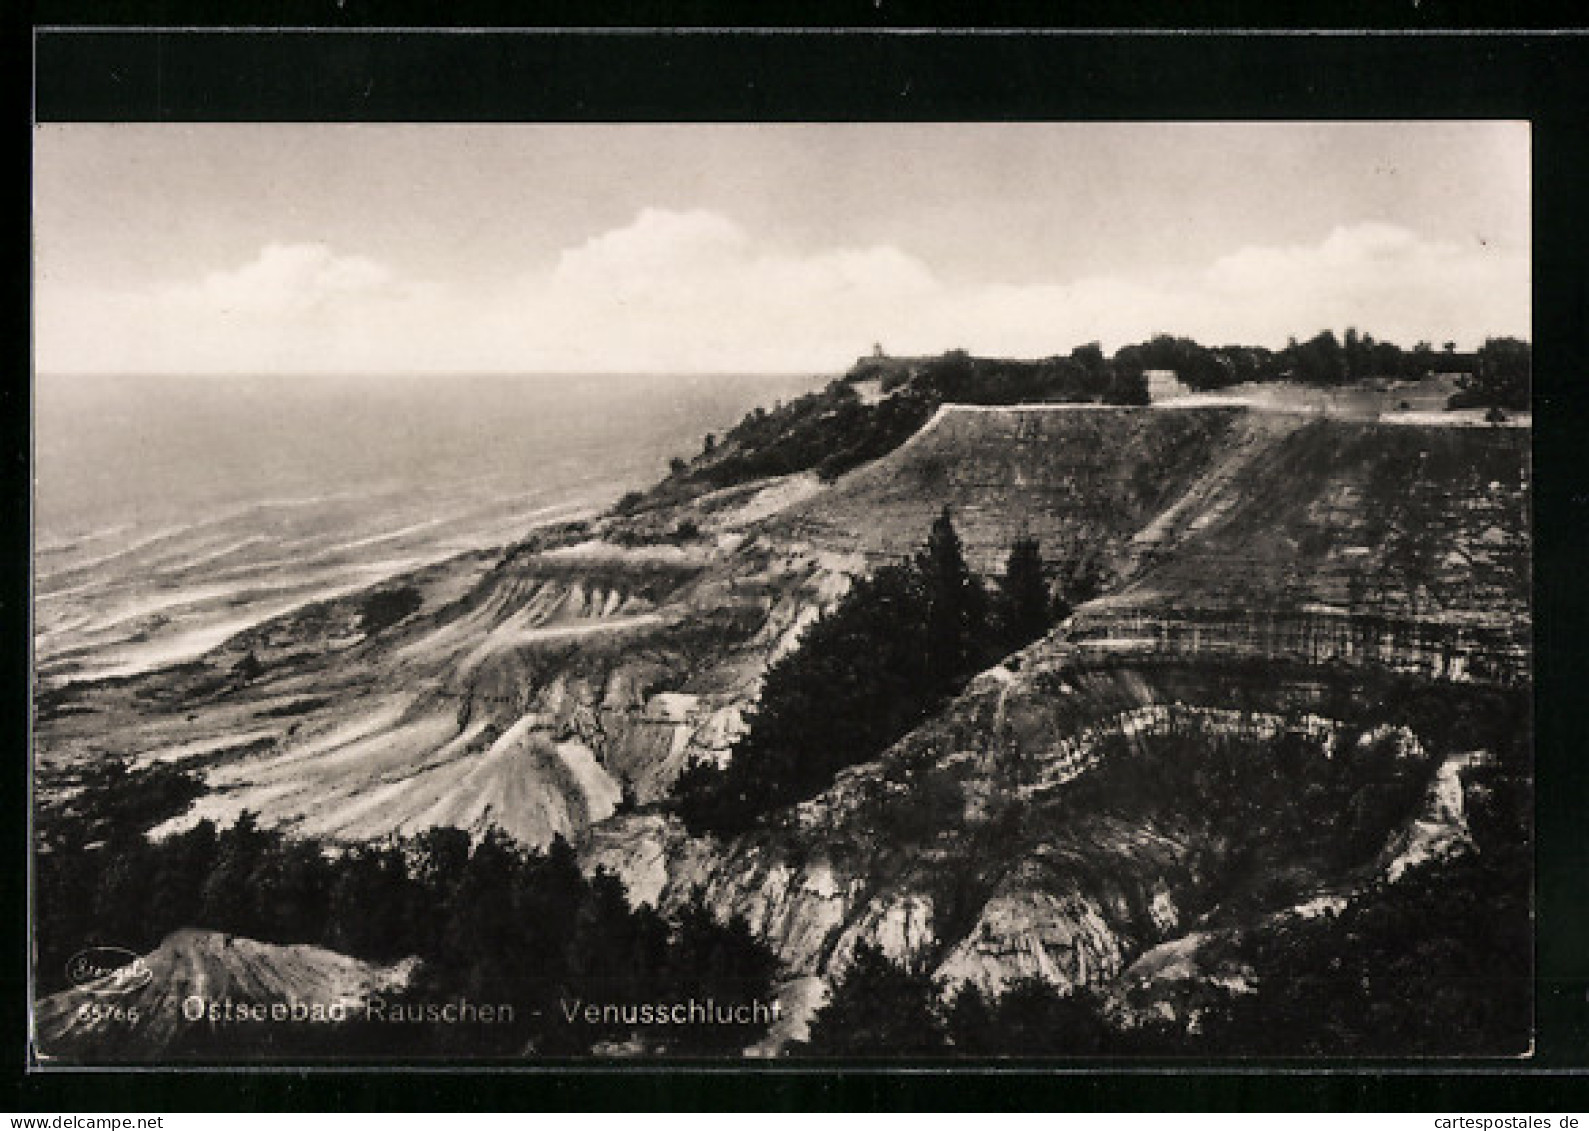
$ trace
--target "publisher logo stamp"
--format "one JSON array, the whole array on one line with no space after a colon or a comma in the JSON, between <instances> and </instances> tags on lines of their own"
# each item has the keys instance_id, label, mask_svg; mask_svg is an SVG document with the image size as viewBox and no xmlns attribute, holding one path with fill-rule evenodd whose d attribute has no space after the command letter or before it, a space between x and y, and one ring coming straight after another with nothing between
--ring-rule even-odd
<instances>
[{"instance_id":1,"label":"publisher logo stamp","mask_svg":"<svg viewBox=\"0 0 1589 1131\"><path fill-rule=\"evenodd\" d=\"M146 986L152 979L152 972L142 958L132 951L121 947L102 946L88 948L75 954L67 963L66 972L69 980L75 986L99 994L124 994Z\"/></svg>"}]
</instances>

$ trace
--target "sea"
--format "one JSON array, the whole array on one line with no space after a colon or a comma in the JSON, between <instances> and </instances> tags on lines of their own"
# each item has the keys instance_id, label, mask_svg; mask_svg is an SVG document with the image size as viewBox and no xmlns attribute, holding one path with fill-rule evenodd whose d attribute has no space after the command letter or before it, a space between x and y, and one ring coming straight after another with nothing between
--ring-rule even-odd
<instances>
[{"instance_id":1,"label":"sea","mask_svg":"<svg viewBox=\"0 0 1589 1131\"><path fill-rule=\"evenodd\" d=\"M455 554L511 544L540 525L600 511L628 490L645 487L664 475L670 456L700 452L706 432L723 433L747 411L816 388L827 378L784 375L535 375L517 376L36 376L34 386L32 614L35 671L41 685L133 675L198 657L235 633L300 605L358 589Z\"/></svg>"}]
</instances>

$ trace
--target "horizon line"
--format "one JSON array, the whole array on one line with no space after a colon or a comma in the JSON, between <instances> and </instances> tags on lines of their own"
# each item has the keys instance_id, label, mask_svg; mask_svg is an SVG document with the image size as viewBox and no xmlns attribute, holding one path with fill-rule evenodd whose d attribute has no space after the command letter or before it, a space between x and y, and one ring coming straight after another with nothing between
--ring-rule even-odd
<instances>
[{"instance_id":1,"label":"horizon line","mask_svg":"<svg viewBox=\"0 0 1589 1131\"><path fill-rule=\"evenodd\" d=\"M687 378L718 377L774 378L817 377L828 375L828 371L811 369L771 370L732 369L716 370L617 369L613 370L333 370L316 371L296 370L186 370L178 371L154 370L100 371L78 370L51 370L34 368L33 378L100 379L194 378L198 379L263 378L313 379L340 378L422 379L427 378L462 379L491 378L609 378L654 377Z\"/></svg>"}]
</instances>

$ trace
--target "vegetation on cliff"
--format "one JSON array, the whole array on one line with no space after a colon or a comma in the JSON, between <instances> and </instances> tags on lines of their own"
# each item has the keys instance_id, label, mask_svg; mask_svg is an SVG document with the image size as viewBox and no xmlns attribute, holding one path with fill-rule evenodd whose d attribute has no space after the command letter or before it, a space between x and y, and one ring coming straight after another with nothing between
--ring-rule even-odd
<instances>
[{"instance_id":1,"label":"vegetation on cliff","mask_svg":"<svg viewBox=\"0 0 1589 1131\"><path fill-rule=\"evenodd\" d=\"M420 591L412 586L398 586L374 590L363 599L360 609L360 626L365 635L374 635L396 624L420 608L423 602Z\"/></svg>"},{"instance_id":2,"label":"vegetation on cliff","mask_svg":"<svg viewBox=\"0 0 1589 1131\"><path fill-rule=\"evenodd\" d=\"M1013 651L1044 635L1054 623L1064 620L1071 611L1065 594L1052 594L1038 540L1029 536L1021 536L1012 544L1003 575L999 578L1002 642L1006 651Z\"/></svg>"},{"instance_id":3,"label":"vegetation on cliff","mask_svg":"<svg viewBox=\"0 0 1589 1131\"><path fill-rule=\"evenodd\" d=\"M1122 1025L1109 1008L1106 994L1087 986L1067 991L1032 978L994 995L966 984L945 1002L929 976L864 947L813 1021L809 1040L792 1051L800 1055L858 1057L925 1055L968 1057L1243 1057L1515 1056L1528 1052L1532 1037L1532 942L1526 850L1516 846L1463 853L1412 868L1395 883L1381 882L1337 914L1283 918L1259 927L1238 945L1251 973L1251 989L1204 988L1215 1000L1188 1026L1186 1018L1148 1020Z\"/></svg>"},{"instance_id":4,"label":"vegetation on cliff","mask_svg":"<svg viewBox=\"0 0 1589 1131\"><path fill-rule=\"evenodd\" d=\"M1472 843L1453 854L1412 867L1394 881L1381 875L1337 914L1275 919L1242 937L1235 953L1253 969L1257 993L1226 993L1204 1019L1198 1045L1222 1054L1395 1056L1400 1055L1521 1055L1532 1040L1533 928L1530 894L1532 870L1532 770L1525 694L1514 696L1469 732L1488 740L1489 757L1462 773L1466 825Z\"/></svg>"},{"instance_id":5,"label":"vegetation on cliff","mask_svg":"<svg viewBox=\"0 0 1589 1131\"><path fill-rule=\"evenodd\" d=\"M923 549L910 562L886 566L856 583L837 607L805 630L799 648L770 667L747 733L736 745L726 768L699 760L686 767L675 787L681 817L693 832L740 833L768 813L818 794L843 768L873 759L959 691L969 677L1012 648L1020 647L1048 630L1054 612L1036 543L1022 538L1015 547L995 601L968 567L947 509L936 520Z\"/></svg>"},{"instance_id":6,"label":"vegetation on cliff","mask_svg":"<svg viewBox=\"0 0 1589 1131\"><path fill-rule=\"evenodd\" d=\"M1069 356L1030 361L975 358L959 350L922 361L907 371L874 372L866 361L820 390L767 410L757 407L723 436L708 435L694 460L673 459L668 477L646 493L632 493L621 500L616 512L624 515L683 502L709 491L765 477L813 471L827 481L893 450L921 428L942 404L1004 405L1035 402L1072 403L1147 404L1147 386L1141 371L1110 364L1095 345L1078 348ZM857 386L876 378L882 396L864 397Z\"/></svg>"},{"instance_id":7,"label":"vegetation on cliff","mask_svg":"<svg viewBox=\"0 0 1589 1131\"><path fill-rule=\"evenodd\" d=\"M1326 387L1373 379L1420 380L1433 373L1466 373L1476 398L1466 407L1499 403L1492 396L1515 402L1505 407L1528 407L1528 344L1512 338L1488 339L1475 354L1458 353L1453 342L1437 352L1429 342L1420 342L1408 349L1349 327L1340 338L1329 329L1301 342L1293 336L1281 350L1235 345L1205 347L1190 339L1160 334L1143 343L1120 348L1111 363L1125 371L1168 370L1192 390L1208 391L1248 382L1290 381Z\"/></svg>"},{"instance_id":8,"label":"vegetation on cliff","mask_svg":"<svg viewBox=\"0 0 1589 1131\"><path fill-rule=\"evenodd\" d=\"M1092 1056L1122 1051L1123 1042L1106 1019L1100 997L1086 988L1064 993L1037 979L1021 979L1001 994L991 995L967 984L945 1001L929 972L918 964L892 961L874 944L861 944L846 972L836 979L828 1001L812 1020L808 1039L793 1050L799 1056L842 1058L895 1057L1059 1057Z\"/></svg>"},{"instance_id":9,"label":"vegetation on cliff","mask_svg":"<svg viewBox=\"0 0 1589 1131\"><path fill-rule=\"evenodd\" d=\"M1120 742L1093 769L1023 815L1024 823L1060 829L1108 819L1132 828L1195 824L1210 882L1193 911L1218 960L1185 951L1185 999L1169 1010L1152 988L1103 981L1067 989L1026 977L993 994L966 983L951 992L933 978L930 953L893 961L875 947L858 946L798 1052L816 1056L954 1055L1012 1057L1514 1055L1527 1051L1531 1035L1530 780L1526 693L1444 697L1417 706L1413 714L1445 715L1426 730L1434 749L1449 752L1480 743L1490 754L1467 765L1460 775L1466 840L1395 875L1383 868L1389 839L1412 819L1438 753L1411 759L1373 731L1343 732L1328 757L1320 739L1295 728L1277 738L1196 728ZM1343 904L1298 911L1320 890L1349 893ZM1011 840L988 851L1016 857L1021 843Z\"/></svg>"},{"instance_id":10,"label":"vegetation on cliff","mask_svg":"<svg viewBox=\"0 0 1589 1131\"><path fill-rule=\"evenodd\" d=\"M1493 407L1515 412L1529 408L1530 355L1528 343L1512 338L1488 339L1476 353L1458 353L1453 342L1438 351L1426 341L1407 349L1348 327L1341 336L1328 329L1305 340L1291 339L1279 350L1243 345L1205 346L1191 339L1164 334L1123 346L1107 357L1096 342L1080 346L1067 355L1031 360L974 357L962 349L922 358L867 357L824 388L768 410L757 407L724 435L708 434L697 456L672 458L668 476L649 491L628 493L615 510L621 517L679 504L712 491L766 477L813 471L826 481L889 453L920 429L940 406L1045 403L1149 404L1148 372L1171 372L1192 391L1214 391L1242 384L1286 381L1329 388L1367 380L1420 380L1437 373L1461 373L1462 389L1451 399L1450 408ZM874 384L873 396L860 391Z\"/></svg>"}]
</instances>

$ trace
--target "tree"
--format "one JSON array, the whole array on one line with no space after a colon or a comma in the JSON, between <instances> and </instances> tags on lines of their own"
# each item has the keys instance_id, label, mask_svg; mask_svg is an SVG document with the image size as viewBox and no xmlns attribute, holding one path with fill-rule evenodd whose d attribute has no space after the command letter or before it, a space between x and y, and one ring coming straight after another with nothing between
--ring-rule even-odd
<instances>
[{"instance_id":1,"label":"tree","mask_svg":"<svg viewBox=\"0 0 1589 1131\"><path fill-rule=\"evenodd\" d=\"M957 1053L964 1055L994 1055L1004 1050L1004 1043L999 1032L994 1004L974 983L966 982L956 992L945 1018L946 1037Z\"/></svg>"},{"instance_id":2,"label":"tree","mask_svg":"<svg viewBox=\"0 0 1589 1131\"><path fill-rule=\"evenodd\" d=\"M1296 378L1305 383L1319 385L1337 385L1343 383L1349 375L1346 352L1332 331L1326 330L1304 343L1289 345L1286 351L1287 360Z\"/></svg>"},{"instance_id":3,"label":"tree","mask_svg":"<svg viewBox=\"0 0 1589 1131\"><path fill-rule=\"evenodd\" d=\"M408 937L408 924L413 923L411 883L403 853L393 845L358 845L342 856L329 892L325 927L326 943L334 949L390 962L413 952L413 940ZM454 916L450 912L443 917L455 924Z\"/></svg>"},{"instance_id":4,"label":"tree","mask_svg":"<svg viewBox=\"0 0 1589 1131\"><path fill-rule=\"evenodd\" d=\"M244 810L237 818L233 826L219 836L214 866L203 884L201 896L202 908L201 913L205 924L227 932L248 935L259 934L261 928L252 881L256 870L273 839L273 834L259 827L254 812Z\"/></svg>"},{"instance_id":5,"label":"tree","mask_svg":"<svg viewBox=\"0 0 1589 1131\"><path fill-rule=\"evenodd\" d=\"M1204 1019L1206 1047L1218 1052L1316 1056L1457 1055L1515 1056L1527 1050L1531 1035L1531 924L1528 906L1530 851L1525 845L1429 861L1410 869L1396 882L1377 881L1337 915L1267 923L1242 945L1256 974L1259 993L1229 998Z\"/></svg>"},{"instance_id":6,"label":"tree","mask_svg":"<svg viewBox=\"0 0 1589 1131\"><path fill-rule=\"evenodd\" d=\"M1106 370L1108 365L1099 342L1093 341L1074 348L1070 355L1070 360L1090 374L1103 374Z\"/></svg>"},{"instance_id":7,"label":"tree","mask_svg":"<svg viewBox=\"0 0 1589 1131\"><path fill-rule=\"evenodd\" d=\"M927 604L926 638L928 676L937 690L947 692L965 673L976 668L983 657L986 637L986 601L981 586L966 564L961 543L947 505L933 524L925 550L918 556L917 567L923 582Z\"/></svg>"},{"instance_id":8,"label":"tree","mask_svg":"<svg viewBox=\"0 0 1589 1131\"><path fill-rule=\"evenodd\" d=\"M282 840L264 853L253 871L251 881L261 938L267 941L289 942L314 936L325 928L329 914L329 896L335 873L316 842L305 840Z\"/></svg>"},{"instance_id":9,"label":"tree","mask_svg":"<svg viewBox=\"0 0 1589 1131\"><path fill-rule=\"evenodd\" d=\"M1052 625L1052 608L1038 540L1030 537L1020 537L1012 545L1003 575L999 580L1001 603L1001 633L1006 647L1013 650L1043 636Z\"/></svg>"},{"instance_id":10,"label":"tree","mask_svg":"<svg viewBox=\"0 0 1589 1131\"><path fill-rule=\"evenodd\" d=\"M1122 405L1147 405L1151 403L1151 397L1144 371L1115 366L1111 368L1103 399L1106 403Z\"/></svg>"},{"instance_id":11,"label":"tree","mask_svg":"<svg viewBox=\"0 0 1589 1131\"><path fill-rule=\"evenodd\" d=\"M216 864L217 834L213 821L206 819L187 830L166 839L162 844L150 886L149 902L142 910L142 917L150 923L153 935L161 937L173 930L199 921L204 883Z\"/></svg>"},{"instance_id":12,"label":"tree","mask_svg":"<svg viewBox=\"0 0 1589 1131\"><path fill-rule=\"evenodd\" d=\"M442 947L443 919L435 913L437 908L443 907L461 882L471 853L471 837L467 831L455 827L435 826L421 833L409 843L408 868L415 885L416 897L412 909L415 918L408 928L416 949L422 956L440 953Z\"/></svg>"},{"instance_id":13,"label":"tree","mask_svg":"<svg viewBox=\"0 0 1589 1131\"><path fill-rule=\"evenodd\" d=\"M419 591L411 586L400 586L395 588L379 590L366 597L362 603L360 611L360 628L367 635L374 635L397 623L421 607L422 597ZM256 675L263 670L255 657Z\"/></svg>"},{"instance_id":14,"label":"tree","mask_svg":"<svg viewBox=\"0 0 1589 1131\"><path fill-rule=\"evenodd\" d=\"M936 1007L936 993L929 971L922 965L892 962L875 943L858 944L850 964L835 982L828 1001L812 1020L809 1039L802 1051L818 1056L906 1056L943 1052L946 1048L945 1032Z\"/></svg>"},{"instance_id":15,"label":"tree","mask_svg":"<svg viewBox=\"0 0 1589 1131\"><path fill-rule=\"evenodd\" d=\"M151 946L159 939L146 934L145 916L151 891L152 853L149 844L139 834L128 834L111 843L101 862L92 900L92 928L98 942L121 945Z\"/></svg>"},{"instance_id":16,"label":"tree","mask_svg":"<svg viewBox=\"0 0 1589 1131\"><path fill-rule=\"evenodd\" d=\"M1348 327L1344 333L1342 345L1347 377L1354 380L1365 375L1365 370L1363 344L1355 327Z\"/></svg>"},{"instance_id":17,"label":"tree","mask_svg":"<svg viewBox=\"0 0 1589 1131\"><path fill-rule=\"evenodd\" d=\"M806 629L800 648L768 669L759 700L725 770L701 761L689 765L676 784L681 816L693 830L740 831L764 813L816 794L845 766L874 756L924 718L936 701L928 673L925 631L927 608L921 581L914 571L894 565L856 582L837 607Z\"/></svg>"},{"instance_id":18,"label":"tree","mask_svg":"<svg viewBox=\"0 0 1589 1131\"><path fill-rule=\"evenodd\" d=\"M1095 995L1081 987L1064 995L1054 986L1034 978L1017 981L992 1001L969 983L958 992L948 1015L947 1031L956 1051L968 1055L1012 1055L1037 1056L1094 1055L1107 1050L1111 1033Z\"/></svg>"},{"instance_id":19,"label":"tree","mask_svg":"<svg viewBox=\"0 0 1589 1131\"><path fill-rule=\"evenodd\" d=\"M1515 337L1489 338L1476 354L1474 373L1460 379L1460 389L1448 401L1449 408L1468 408L1481 407L1513 411L1526 411L1530 405L1531 351L1528 343Z\"/></svg>"},{"instance_id":20,"label":"tree","mask_svg":"<svg viewBox=\"0 0 1589 1131\"><path fill-rule=\"evenodd\" d=\"M1002 648L989 631L986 594L967 565L947 510L936 520L926 546L909 564L882 567L872 577L859 579L837 606L806 629L799 649L770 666L748 728L724 769L700 759L689 763L674 785L680 815L691 832L742 832L764 814L811 797L827 787L840 769L876 757L919 723Z\"/></svg>"},{"instance_id":21,"label":"tree","mask_svg":"<svg viewBox=\"0 0 1589 1131\"><path fill-rule=\"evenodd\" d=\"M736 915L725 924L719 922L699 889L675 917L671 948L667 952L664 980L674 1000L710 1000L726 1006L770 1002L780 964L772 953L757 939L744 919ZM753 1026L729 1025L690 1026L681 1030L679 1051L722 1054L742 1051L766 1033L765 1023Z\"/></svg>"}]
</instances>

